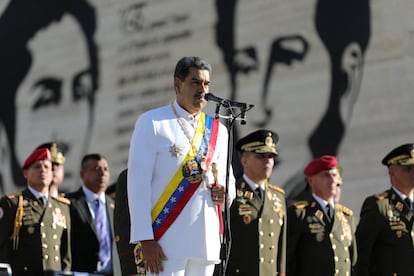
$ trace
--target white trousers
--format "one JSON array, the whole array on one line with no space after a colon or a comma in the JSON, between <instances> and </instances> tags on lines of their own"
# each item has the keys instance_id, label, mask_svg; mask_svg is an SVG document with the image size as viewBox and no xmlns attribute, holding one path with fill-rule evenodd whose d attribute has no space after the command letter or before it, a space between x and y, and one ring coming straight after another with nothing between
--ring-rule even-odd
<instances>
[{"instance_id":1,"label":"white trousers","mask_svg":"<svg viewBox=\"0 0 414 276\"><path fill-rule=\"evenodd\" d=\"M215 263L211 261L190 259L176 259L171 260L163 261L163 266L164 270L161 274L153 274L147 271L147 276L212 276L214 272Z\"/></svg>"}]
</instances>

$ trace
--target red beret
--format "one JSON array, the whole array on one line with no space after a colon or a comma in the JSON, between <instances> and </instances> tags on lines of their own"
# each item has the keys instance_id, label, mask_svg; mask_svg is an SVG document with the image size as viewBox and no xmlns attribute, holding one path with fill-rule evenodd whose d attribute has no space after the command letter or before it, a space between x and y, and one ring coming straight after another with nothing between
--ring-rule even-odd
<instances>
[{"instance_id":1,"label":"red beret","mask_svg":"<svg viewBox=\"0 0 414 276\"><path fill-rule=\"evenodd\" d=\"M308 164L304 170L304 174L307 176L311 176L316 174L324 170L337 167L337 160L335 156L327 155L325 155L313 160Z\"/></svg>"},{"instance_id":2,"label":"red beret","mask_svg":"<svg viewBox=\"0 0 414 276\"><path fill-rule=\"evenodd\" d=\"M41 149L37 149L31 153L27 159L25 161L22 167L23 171L24 170L28 168L35 162L38 160L50 160L51 162L51 155L49 149L45 148L39 148Z\"/></svg>"}]
</instances>

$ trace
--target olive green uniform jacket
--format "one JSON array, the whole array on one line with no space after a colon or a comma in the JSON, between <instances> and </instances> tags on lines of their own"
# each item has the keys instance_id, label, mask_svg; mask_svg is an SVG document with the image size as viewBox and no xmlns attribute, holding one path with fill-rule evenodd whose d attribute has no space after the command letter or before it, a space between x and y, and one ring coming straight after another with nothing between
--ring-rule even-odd
<instances>
[{"instance_id":1,"label":"olive green uniform jacket","mask_svg":"<svg viewBox=\"0 0 414 276\"><path fill-rule=\"evenodd\" d=\"M130 239L130 217L128 205L127 188L127 168L120 173L116 187L115 207L114 212L114 228L116 244L119 256L122 274L123 275L128 275L137 274L137 265L135 264L135 260L134 249L135 245L129 243Z\"/></svg>"},{"instance_id":2,"label":"olive green uniform jacket","mask_svg":"<svg viewBox=\"0 0 414 276\"><path fill-rule=\"evenodd\" d=\"M57 198L49 197L46 207L43 207L29 190L25 189L24 191L4 196L0 201L0 262L5 262L11 265L13 275L43 275L43 271L71 271L70 237L70 224L69 201L63 198ZM22 224L15 239L11 238L14 232L16 213L19 209L22 210L21 219L18 219ZM20 202L21 208L18 208ZM14 241L16 248L14 249Z\"/></svg>"},{"instance_id":3,"label":"olive green uniform jacket","mask_svg":"<svg viewBox=\"0 0 414 276\"><path fill-rule=\"evenodd\" d=\"M368 197L364 202L361 211L360 221L357 228L356 235L358 246L358 254L359 258L357 267L358 271L358 276L410 276L414 275L414 241L413 243L414 230L413 225L414 215L410 208L397 194L392 188L378 195Z\"/></svg>"},{"instance_id":4,"label":"olive green uniform jacket","mask_svg":"<svg viewBox=\"0 0 414 276\"><path fill-rule=\"evenodd\" d=\"M287 271L287 275L292 276L331 276L335 275L342 276L353 275L352 269L356 263L357 252L355 236L355 224L352 211L340 204L335 204L335 210L334 219L329 221L323 210L313 197L311 201L303 201L297 202L288 208L288 236Z\"/></svg>"},{"instance_id":5,"label":"olive green uniform jacket","mask_svg":"<svg viewBox=\"0 0 414 276\"><path fill-rule=\"evenodd\" d=\"M277 272L285 272L286 266L286 209L284 191L280 188L267 184L263 195L263 200L257 195L243 179L236 182L237 196L231 205L230 214L231 244L231 249L226 271L226 275L239 275L254 276L259 275L264 276L277 275Z\"/></svg>"}]
</instances>

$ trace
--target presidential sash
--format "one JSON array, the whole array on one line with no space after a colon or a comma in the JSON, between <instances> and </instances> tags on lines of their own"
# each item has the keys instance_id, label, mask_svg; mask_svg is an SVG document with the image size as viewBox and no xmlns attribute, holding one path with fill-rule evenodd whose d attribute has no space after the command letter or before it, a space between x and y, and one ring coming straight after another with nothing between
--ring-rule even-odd
<instances>
[{"instance_id":1,"label":"presidential sash","mask_svg":"<svg viewBox=\"0 0 414 276\"><path fill-rule=\"evenodd\" d=\"M177 218L200 185L203 179L203 175L208 169L215 150L219 126L219 121L202 112L199 119L191 146L189 151L177 171L151 211L153 232L155 240L159 240ZM135 248L135 260L138 267L143 267L142 253L140 243ZM191 149L197 149L196 153Z\"/></svg>"}]
</instances>

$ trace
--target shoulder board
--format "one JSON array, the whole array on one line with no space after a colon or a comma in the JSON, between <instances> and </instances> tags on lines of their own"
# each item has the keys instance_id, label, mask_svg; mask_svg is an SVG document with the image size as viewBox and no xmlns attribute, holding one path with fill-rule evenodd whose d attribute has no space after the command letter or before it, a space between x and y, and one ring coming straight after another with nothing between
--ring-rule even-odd
<instances>
[{"instance_id":1,"label":"shoulder board","mask_svg":"<svg viewBox=\"0 0 414 276\"><path fill-rule=\"evenodd\" d=\"M58 201L65 204L70 205L70 200L64 197L62 197L58 195L59 196L53 197L53 198Z\"/></svg>"},{"instance_id":2,"label":"shoulder board","mask_svg":"<svg viewBox=\"0 0 414 276\"><path fill-rule=\"evenodd\" d=\"M268 186L270 189L280 193L285 194L284 188L283 190L282 188L269 184L268 185Z\"/></svg>"},{"instance_id":3,"label":"shoulder board","mask_svg":"<svg viewBox=\"0 0 414 276\"><path fill-rule=\"evenodd\" d=\"M20 191L18 192L6 194L6 197L10 199L16 198L17 197L23 193Z\"/></svg>"},{"instance_id":4,"label":"shoulder board","mask_svg":"<svg viewBox=\"0 0 414 276\"><path fill-rule=\"evenodd\" d=\"M293 204L296 209L302 209L309 205L310 204L306 201L300 201L296 202Z\"/></svg>"},{"instance_id":5,"label":"shoulder board","mask_svg":"<svg viewBox=\"0 0 414 276\"><path fill-rule=\"evenodd\" d=\"M338 210L342 211L344 214L348 216L352 216L353 215L353 211L350 209L340 204L337 204Z\"/></svg>"},{"instance_id":6,"label":"shoulder board","mask_svg":"<svg viewBox=\"0 0 414 276\"><path fill-rule=\"evenodd\" d=\"M380 194L376 194L375 197L377 200L382 200L386 198L387 196L388 198L388 192L384 192Z\"/></svg>"}]
</instances>

